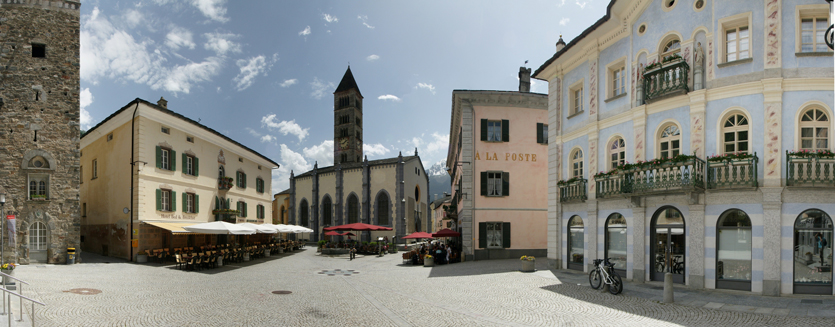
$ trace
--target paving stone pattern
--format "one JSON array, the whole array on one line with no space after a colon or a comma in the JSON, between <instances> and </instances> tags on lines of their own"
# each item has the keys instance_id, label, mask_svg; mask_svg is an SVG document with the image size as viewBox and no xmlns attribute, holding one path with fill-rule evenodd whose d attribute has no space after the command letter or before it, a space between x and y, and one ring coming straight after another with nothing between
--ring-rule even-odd
<instances>
[{"instance_id":1,"label":"paving stone pattern","mask_svg":"<svg viewBox=\"0 0 835 327\"><path fill-rule=\"evenodd\" d=\"M815 317L809 312L812 305L825 307L833 304L831 297L824 297L821 304L800 304L801 299L746 296L754 301L763 300L776 306L750 310L733 301L715 304L697 302L710 297L708 293L677 289L676 297L687 304L661 304L653 297L661 298L661 290L655 284L627 284L623 294L616 296L590 288L585 274L547 270L545 262L540 262L536 273L521 273L519 260L502 260L470 262L428 268L403 264L400 255L360 256L350 262L347 256L321 256L309 247L301 251L196 272L177 270L174 265L128 263L87 253L84 264L71 265L23 266L16 271L16 276L31 283L36 295L48 305L37 309L38 325L47 326L433 326L748 326L835 326L835 318ZM100 289L100 294L84 295L65 292L74 289ZM343 272L353 272L350 277L322 273ZM293 294L272 294L278 290L291 290ZM774 314L777 309L789 310L784 314ZM757 309L773 310L756 314Z\"/></svg>"}]
</instances>

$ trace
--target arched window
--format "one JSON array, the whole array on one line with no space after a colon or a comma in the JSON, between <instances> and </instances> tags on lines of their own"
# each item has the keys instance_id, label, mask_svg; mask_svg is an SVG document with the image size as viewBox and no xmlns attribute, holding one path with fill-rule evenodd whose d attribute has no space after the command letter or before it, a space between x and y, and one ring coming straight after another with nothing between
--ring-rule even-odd
<instances>
[{"instance_id":1,"label":"arched window","mask_svg":"<svg viewBox=\"0 0 835 327\"><path fill-rule=\"evenodd\" d=\"M813 209L802 212L797 218L794 225L794 294L832 294L832 284L833 278L832 269L825 269L833 266L832 248L833 224L829 215L821 210Z\"/></svg>"},{"instance_id":2,"label":"arched window","mask_svg":"<svg viewBox=\"0 0 835 327\"><path fill-rule=\"evenodd\" d=\"M577 149L573 151L571 156L572 176L578 178L583 178L583 154L581 149Z\"/></svg>"},{"instance_id":3,"label":"arched window","mask_svg":"<svg viewBox=\"0 0 835 327\"><path fill-rule=\"evenodd\" d=\"M219 166L218 173L218 177L221 178L225 177L225 170L223 166Z\"/></svg>"},{"instance_id":4,"label":"arched window","mask_svg":"<svg viewBox=\"0 0 835 327\"><path fill-rule=\"evenodd\" d=\"M38 251L47 249L47 232L45 224L41 222L36 222L30 225L29 232L29 242L30 250Z\"/></svg>"},{"instance_id":5,"label":"arched window","mask_svg":"<svg viewBox=\"0 0 835 327\"><path fill-rule=\"evenodd\" d=\"M800 131L800 145L801 149L817 150L829 148L828 141L829 137L828 132L830 124L828 117L822 109L818 108L812 108L805 111L802 115L799 123Z\"/></svg>"},{"instance_id":6,"label":"arched window","mask_svg":"<svg viewBox=\"0 0 835 327\"><path fill-rule=\"evenodd\" d=\"M620 213L613 213L606 219L605 250L605 257L613 264L615 269L625 270L627 262L627 221Z\"/></svg>"},{"instance_id":7,"label":"arched window","mask_svg":"<svg viewBox=\"0 0 835 327\"><path fill-rule=\"evenodd\" d=\"M568 269L584 270L584 226L582 218L575 215L569 219L568 226Z\"/></svg>"},{"instance_id":8,"label":"arched window","mask_svg":"<svg viewBox=\"0 0 835 327\"><path fill-rule=\"evenodd\" d=\"M390 225L389 218L389 211L390 209L389 198L387 194L383 192L378 194L376 202L377 204L377 212L376 210L377 224L380 225Z\"/></svg>"},{"instance_id":9,"label":"arched window","mask_svg":"<svg viewBox=\"0 0 835 327\"><path fill-rule=\"evenodd\" d=\"M717 223L716 268L716 288L734 289L751 291L752 261L752 248L751 221L747 214L741 210L731 209L722 214Z\"/></svg>"},{"instance_id":10,"label":"arched window","mask_svg":"<svg viewBox=\"0 0 835 327\"><path fill-rule=\"evenodd\" d=\"M359 214L359 206L357 196L353 194L348 197L348 223L356 223L358 222Z\"/></svg>"},{"instance_id":11,"label":"arched window","mask_svg":"<svg viewBox=\"0 0 835 327\"><path fill-rule=\"evenodd\" d=\"M309 222L309 206L307 200L302 200L299 205L300 206L299 211L299 225L303 226L307 226Z\"/></svg>"},{"instance_id":12,"label":"arched window","mask_svg":"<svg viewBox=\"0 0 835 327\"><path fill-rule=\"evenodd\" d=\"M616 137L610 144L608 148L609 150L609 160L610 170L615 168L625 163L625 141L620 137Z\"/></svg>"},{"instance_id":13,"label":"arched window","mask_svg":"<svg viewBox=\"0 0 835 327\"><path fill-rule=\"evenodd\" d=\"M723 133L723 153L749 153L749 124L748 120L744 115L737 113L732 113L724 121L722 129Z\"/></svg>"},{"instance_id":14,"label":"arched window","mask_svg":"<svg viewBox=\"0 0 835 327\"><path fill-rule=\"evenodd\" d=\"M326 226L330 226L332 223L332 202L330 197L326 196L323 201L322 205L323 219L323 224Z\"/></svg>"},{"instance_id":15,"label":"arched window","mask_svg":"<svg viewBox=\"0 0 835 327\"><path fill-rule=\"evenodd\" d=\"M673 124L669 124L662 129L660 135L659 134L658 158L671 158L680 154L681 138L681 132L677 125Z\"/></svg>"},{"instance_id":16,"label":"arched window","mask_svg":"<svg viewBox=\"0 0 835 327\"><path fill-rule=\"evenodd\" d=\"M679 53L681 49L681 45L679 40L676 38L677 39L672 39L665 43L662 53L662 58L670 55Z\"/></svg>"}]
</instances>

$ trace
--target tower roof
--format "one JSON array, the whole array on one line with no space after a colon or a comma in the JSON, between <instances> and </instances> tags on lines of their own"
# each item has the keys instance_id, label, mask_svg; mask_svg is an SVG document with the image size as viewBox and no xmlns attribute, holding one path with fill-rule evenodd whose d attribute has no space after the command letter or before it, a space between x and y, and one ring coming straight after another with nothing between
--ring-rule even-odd
<instances>
[{"instance_id":1,"label":"tower roof","mask_svg":"<svg viewBox=\"0 0 835 327\"><path fill-rule=\"evenodd\" d=\"M350 66L349 66L337 88L334 93L335 94L340 92L347 91L352 89L356 89L356 90L360 95L362 97L361 93L359 89L351 71Z\"/></svg>"}]
</instances>

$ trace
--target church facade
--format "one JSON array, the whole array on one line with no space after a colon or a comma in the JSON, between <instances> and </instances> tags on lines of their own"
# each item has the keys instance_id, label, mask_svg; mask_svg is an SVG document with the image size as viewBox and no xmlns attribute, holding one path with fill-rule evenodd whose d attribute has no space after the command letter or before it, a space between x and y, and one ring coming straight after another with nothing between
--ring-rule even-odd
<instances>
[{"instance_id":1,"label":"church facade","mask_svg":"<svg viewBox=\"0 0 835 327\"><path fill-rule=\"evenodd\" d=\"M401 154L396 157L370 161L362 155L363 151L362 96L349 67L334 93L334 166L320 167L315 163L313 170L296 175L291 171L288 210L290 223L307 227L317 231L309 236L312 241L323 239L325 227L359 222L389 227L393 231L364 233L362 241L369 241L386 235L391 241L395 236L399 239L415 231L428 231L431 226L431 217L428 206L429 200L428 177L416 149L414 156L405 156Z\"/></svg>"}]
</instances>

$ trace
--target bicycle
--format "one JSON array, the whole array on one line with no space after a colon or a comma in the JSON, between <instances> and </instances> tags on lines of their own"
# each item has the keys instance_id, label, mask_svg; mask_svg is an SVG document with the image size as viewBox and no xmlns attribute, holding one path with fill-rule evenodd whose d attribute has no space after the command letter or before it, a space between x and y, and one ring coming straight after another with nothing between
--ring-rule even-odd
<instances>
[{"instance_id":1,"label":"bicycle","mask_svg":"<svg viewBox=\"0 0 835 327\"><path fill-rule=\"evenodd\" d=\"M602 282L609 286L609 292L614 295L621 293L623 289L623 286L621 278L613 268L614 265L607 260L599 259L595 259L593 263L595 267L589 274L589 279L592 289L599 289Z\"/></svg>"}]
</instances>

